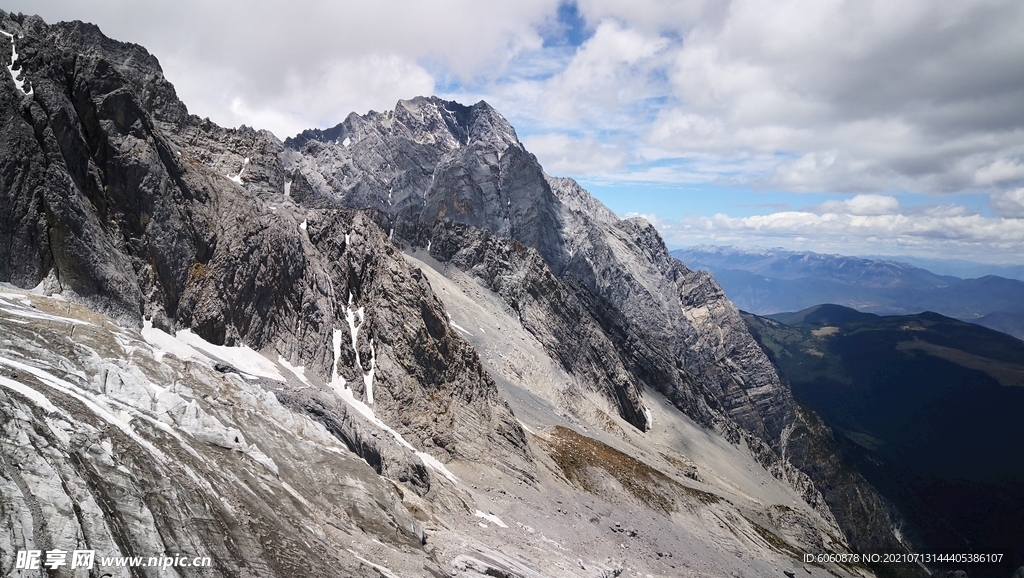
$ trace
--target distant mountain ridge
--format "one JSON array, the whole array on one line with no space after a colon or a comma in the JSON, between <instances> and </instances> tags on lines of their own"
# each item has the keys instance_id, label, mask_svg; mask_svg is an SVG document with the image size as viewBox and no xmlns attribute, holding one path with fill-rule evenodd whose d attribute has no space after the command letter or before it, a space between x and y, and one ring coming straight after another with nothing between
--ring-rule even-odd
<instances>
[{"instance_id":1,"label":"distant mountain ridge","mask_svg":"<svg viewBox=\"0 0 1024 578\"><path fill-rule=\"evenodd\" d=\"M971 279L936 274L926 269L895 261L772 249L766 250L746 250L728 247L699 246L671 251L672 255L690 267L711 272L729 297L740 309L761 315L800 310L823 303L834 303L869 313L900 315L932 311L1006 332L1019 338L1024 338L1024 282L992 275Z\"/></svg>"},{"instance_id":2,"label":"distant mountain ridge","mask_svg":"<svg viewBox=\"0 0 1024 578\"><path fill-rule=\"evenodd\" d=\"M880 316L835 305L820 305L797 312L767 316L743 315L753 334L790 384L798 401L813 408L836 434L847 458L909 518L909 533L918 535L930 548L972 548L979 544L1003 544L1020 552L1024 530L1024 450L1016 440L1020 408L1024 406L1024 343L1001 333L934 313L899 316ZM1007 576L1004 570L972 569L969 576Z\"/></svg>"},{"instance_id":3,"label":"distant mountain ridge","mask_svg":"<svg viewBox=\"0 0 1024 578\"><path fill-rule=\"evenodd\" d=\"M889 260L908 264L928 270L940 275L949 275L965 279L982 277L988 275L993 275L1006 278L1024 281L1024 265L1004 264L999 265L995 264L978 263L959 259L926 258L907 255L890 256L872 255L863 255L862 258L869 259Z\"/></svg>"}]
</instances>

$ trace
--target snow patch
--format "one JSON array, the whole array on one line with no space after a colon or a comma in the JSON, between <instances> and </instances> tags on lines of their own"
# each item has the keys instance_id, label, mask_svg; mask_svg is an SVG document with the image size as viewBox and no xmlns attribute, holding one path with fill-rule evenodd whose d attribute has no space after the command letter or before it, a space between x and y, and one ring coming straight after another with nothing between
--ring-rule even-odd
<instances>
[{"instance_id":1,"label":"snow patch","mask_svg":"<svg viewBox=\"0 0 1024 578\"><path fill-rule=\"evenodd\" d=\"M346 137L342 143L342 144L344 147L348 147L351 143L352 142L350 138L348 137Z\"/></svg>"},{"instance_id":2,"label":"snow patch","mask_svg":"<svg viewBox=\"0 0 1024 578\"><path fill-rule=\"evenodd\" d=\"M472 333L461 326L454 322L454 321L449 314L449 324L454 328L466 334L467 335L472 336Z\"/></svg>"},{"instance_id":3,"label":"snow patch","mask_svg":"<svg viewBox=\"0 0 1024 578\"><path fill-rule=\"evenodd\" d=\"M228 175L227 176L228 179L240 185L243 183L241 178L244 171L247 165L249 164L250 160L247 156L244 160L243 165L240 170L238 174L234 176Z\"/></svg>"},{"instance_id":4,"label":"snow patch","mask_svg":"<svg viewBox=\"0 0 1024 578\"><path fill-rule=\"evenodd\" d=\"M185 329L175 333L177 339L204 353L218 358L233 366L238 370L253 376L263 377L277 381L284 382L285 380L271 360L244 345L235 347L221 346L211 344L189 330Z\"/></svg>"},{"instance_id":5,"label":"snow patch","mask_svg":"<svg viewBox=\"0 0 1024 578\"><path fill-rule=\"evenodd\" d=\"M366 393L367 403L371 405L374 403L373 396L373 383L375 372L376 359L375 358L375 349L372 338L369 342L371 351L371 359L369 371L365 373L363 377Z\"/></svg>"},{"instance_id":6,"label":"snow patch","mask_svg":"<svg viewBox=\"0 0 1024 578\"><path fill-rule=\"evenodd\" d=\"M331 386L337 392L347 389L345 380L338 375L338 361L341 353L342 331L339 329L334 329L332 338L333 346L333 362L332 369Z\"/></svg>"},{"instance_id":7,"label":"snow patch","mask_svg":"<svg viewBox=\"0 0 1024 578\"><path fill-rule=\"evenodd\" d=\"M24 76L24 68L17 72L15 72L14 67L18 59L18 54L16 48L14 35L0 30L0 33L9 38L11 44L12 52L10 63L7 67L8 72L10 73L11 77L15 84L17 89L26 95L32 95L33 91L31 87L27 90L24 89L25 82L23 80L19 80L19 76Z\"/></svg>"},{"instance_id":8,"label":"snow patch","mask_svg":"<svg viewBox=\"0 0 1024 578\"><path fill-rule=\"evenodd\" d=\"M318 510L313 505L294 489L291 485L286 482L282 481L281 484L284 489L291 495L299 501L308 509L314 512Z\"/></svg>"},{"instance_id":9,"label":"snow patch","mask_svg":"<svg viewBox=\"0 0 1024 578\"><path fill-rule=\"evenodd\" d=\"M433 456L425 452L415 451L416 454L426 466L445 476L451 483L458 483L458 478L452 473L438 460Z\"/></svg>"},{"instance_id":10,"label":"snow patch","mask_svg":"<svg viewBox=\"0 0 1024 578\"><path fill-rule=\"evenodd\" d=\"M366 402L371 405L373 404L373 384L376 362L375 349L372 338L370 340L371 356L370 369L363 373L360 355L357 345L359 332L365 322L365 308L360 306L357 310L352 308L353 296L350 291L348 303L345 308L345 315L349 328L351 339L351 346L354 353L356 369L362 373L366 394ZM357 315L359 320L358 326L356 322ZM340 349L338 352L340 356Z\"/></svg>"},{"instance_id":11,"label":"snow patch","mask_svg":"<svg viewBox=\"0 0 1024 578\"><path fill-rule=\"evenodd\" d=\"M0 385L24 396L37 406L50 413L57 413L63 415L68 415L63 411L58 408L43 394L28 386L12 380L6 377L0 376Z\"/></svg>"},{"instance_id":12,"label":"snow patch","mask_svg":"<svg viewBox=\"0 0 1024 578\"><path fill-rule=\"evenodd\" d=\"M485 513L480 510L476 510L475 515L477 517L485 519L498 526L504 528L509 528L501 519L494 515Z\"/></svg>"},{"instance_id":13,"label":"snow patch","mask_svg":"<svg viewBox=\"0 0 1024 578\"><path fill-rule=\"evenodd\" d=\"M144 326L140 333L145 341L153 348L155 358L158 362L168 353L183 361L190 360L200 361L207 364L211 364L212 360L197 351L190 345L154 327L151 320L144 319Z\"/></svg>"},{"instance_id":14,"label":"snow patch","mask_svg":"<svg viewBox=\"0 0 1024 578\"><path fill-rule=\"evenodd\" d=\"M290 190L292 182L290 181L286 181L284 185L284 194L286 197L290 197Z\"/></svg>"},{"instance_id":15,"label":"snow patch","mask_svg":"<svg viewBox=\"0 0 1024 578\"><path fill-rule=\"evenodd\" d=\"M434 470L444 476L453 483L457 483L458 479L438 460L429 454L417 450L396 431L379 419L371 407L362 401L355 398L353 390L348 387L344 379L337 375L337 366L341 351L342 331L335 328L333 332L334 363L332 370L332 381L331 385L337 396L374 425L392 435L400 445L415 453L427 467ZM354 316L350 307L346 307L350 328L354 328L354 333L358 333L358 328L354 326ZM368 388L368 393L373 390ZM372 383L372 375L369 382Z\"/></svg>"},{"instance_id":16,"label":"snow patch","mask_svg":"<svg viewBox=\"0 0 1024 578\"><path fill-rule=\"evenodd\" d=\"M307 220L305 219L300 223L299 228L304 231L307 231Z\"/></svg>"},{"instance_id":17,"label":"snow patch","mask_svg":"<svg viewBox=\"0 0 1024 578\"><path fill-rule=\"evenodd\" d=\"M398 578L398 576L389 569L383 566L374 563L360 556L352 549L347 549L347 551L353 555L356 559L374 569L385 578Z\"/></svg>"},{"instance_id":18,"label":"snow patch","mask_svg":"<svg viewBox=\"0 0 1024 578\"><path fill-rule=\"evenodd\" d=\"M278 359L279 364L283 366L299 379L303 383L308 386L312 387L312 383L306 378L305 373L304 366L292 366L283 356L279 356Z\"/></svg>"}]
</instances>

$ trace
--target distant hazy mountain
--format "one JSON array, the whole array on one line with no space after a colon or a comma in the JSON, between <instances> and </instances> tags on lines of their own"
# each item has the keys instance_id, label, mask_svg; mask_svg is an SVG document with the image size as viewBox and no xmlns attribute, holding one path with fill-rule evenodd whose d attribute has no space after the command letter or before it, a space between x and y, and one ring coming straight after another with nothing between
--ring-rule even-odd
<instances>
[{"instance_id":1,"label":"distant hazy mountain","mask_svg":"<svg viewBox=\"0 0 1024 578\"><path fill-rule=\"evenodd\" d=\"M752 333L789 382L798 401L811 407L827 422L858 469L909 518L910 530L932 548L964 549L977 544L1001 544L1019 549L1024 541L1024 445L1020 444L1020 416L1024 406L1024 343L995 331L932 313L881 317L834 305L821 305L796 313L764 317L744 315Z\"/></svg>"},{"instance_id":2,"label":"distant hazy mountain","mask_svg":"<svg viewBox=\"0 0 1024 578\"><path fill-rule=\"evenodd\" d=\"M909 264L893 261L780 250L744 250L726 247L700 246L671 252L689 267L711 271L729 297L741 309L759 314L800 310L820 303L836 303L863 311L881 314L908 314L929 311L984 324L996 323L989 315L1000 311L1012 317L1024 313L1024 282L991 275L973 279L942 275Z\"/></svg>"},{"instance_id":3,"label":"distant hazy mountain","mask_svg":"<svg viewBox=\"0 0 1024 578\"><path fill-rule=\"evenodd\" d=\"M988 314L972 322L1013 336L1024 341L1024 314L1019 313L1015 314L1000 311Z\"/></svg>"},{"instance_id":4,"label":"distant hazy mountain","mask_svg":"<svg viewBox=\"0 0 1024 578\"><path fill-rule=\"evenodd\" d=\"M891 260L909 264L926 269L940 275L950 275L962 278L976 278L988 275L994 275L1006 278L1024 281L1024 265L1000 265L980 263L954 259L925 258L907 255L893 256L887 256L865 255L865 259Z\"/></svg>"}]
</instances>

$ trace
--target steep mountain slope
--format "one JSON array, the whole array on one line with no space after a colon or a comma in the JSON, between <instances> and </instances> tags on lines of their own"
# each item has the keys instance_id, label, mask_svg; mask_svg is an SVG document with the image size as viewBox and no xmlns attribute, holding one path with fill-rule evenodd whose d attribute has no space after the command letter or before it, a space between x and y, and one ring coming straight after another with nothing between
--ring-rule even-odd
<instances>
[{"instance_id":1,"label":"steep mountain slope","mask_svg":"<svg viewBox=\"0 0 1024 578\"><path fill-rule=\"evenodd\" d=\"M484 102L468 108L429 97L400 102L394 111L352 117L330 131L309 131L286 143L252 129L227 130L187 114L153 58L140 47L106 39L95 26L0 14L0 28L12 33L31 94L3 78L0 93L0 280L44 295L4 300L2 363L17 370L3 381L12 439L38 462L86 485L53 494L41 477L20 485L10 464L3 496L11 530L2 551L5 572L19 548L94 545L91 527L44 539L20 530L15 517L41 527L113 491L83 454L106 436L117 436L111 459L141 481L127 493L179 523L163 526L144 517L123 525L115 508L93 514L97 548L144 555L188 550L169 536L204 545L210 537L185 529L204 501L223 498L269 526L230 534L248 545L216 575L285 575L292 571L256 536L279 535L305 539L312 555L332 549L318 573L358 572L532 576L639 573L704 576L776 574L806 552L846 552L851 547L903 550L895 516L861 479L835 485L831 433L800 408L710 274L691 271L671 258L652 226L640 220L620 221L571 181L547 177L502 117ZM220 442L254 459L292 464L329 433L328 447L360 457L377 479L355 461L323 467L348 480L338 489L312 475L303 479L296 522L263 516L267 500L294 485L279 466L266 500L258 476L222 495L223 478L211 478ZM57 297L96 311L98 333L87 338L64 332L73 321L19 328L19 320L53 308ZM196 435L157 399L167 389L242 436ZM137 473L160 440L187 453L198 482L166 468ZM319 526L318 516L345 501L378 505L339 521L341 535ZM32 438L62 411L72 431L99 431L94 438ZM136 363L148 368L124 392L107 390L108 365L132 372ZM810 574L860 575L866 568L828 564ZM36 508L38 502L71 504L55 513ZM176 483L198 501L173 498ZM250 413L219 408L246 403ZM245 460L231 474L244 480ZM163 479L173 490L152 490Z\"/></svg>"},{"instance_id":2,"label":"steep mountain slope","mask_svg":"<svg viewBox=\"0 0 1024 578\"><path fill-rule=\"evenodd\" d=\"M740 309L762 315L788 311L796 311L822 303L836 303L863 311L882 314L906 314L931 311L966 320L973 320L995 312L1020 313L1024 303L1024 282L990 275L974 279L936 275L924 269L889 260L870 260L844 256L777 250L746 251L732 248L696 247L673 251L672 255L695 268L710 271L721 284L730 298Z\"/></svg>"},{"instance_id":3,"label":"steep mountain slope","mask_svg":"<svg viewBox=\"0 0 1024 578\"><path fill-rule=\"evenodd\" d=\"M598 412L616 414L642 430L651 426L641 393L646 389L661 392L688 416L737 442L743 441L774 474L800 489L806 501L828 517L842 511L840 523L857 546L902 548L887 509L866 486L823 484L829 494L822 496L802 468L818 474L820 461L828 456L829 433L798 411L768 360L750 336L736 310L708 274L691 271L672 259L652 226L640 219L620 221L571 180L547 177L517 139L513 129L484 102L467 108L432 97L402 101L394 111L351 117L330 131L309 131L285 144L294 151L282 154L297 183L312 183L320 202L356 207L369 205L386 213L394 240L427 251L430 257L467 273L499 297L519 322L573 380L554 395L563 410L583 419ZM554 229L541 236L535 223L553 223ZM499 210L480 213L470 207L495 207ZM376 173L354 167L381 167ZM404 183L401 195L390 185Z\"/></svg>"},{"instance_id":4,"label":"steep mountain slope","mask_svg":"<svg viewBox=\"0 0 1024 578\"><path fill-rule=\"evenodd\" d=\"M1024 343L1000 333L932 313L881 317L830 304L795 313L767 317L745 316L749 326L792 384L797 399L815 409L836 432L859 470L907 515L912 530L932 548L980 551L1014 548L1019 558L1024 537L1024 450L1018 442L1018 416L1024 408ZM1006 576L1006 569L975 569L970 575Z\"/></svg>"}]
</instances>

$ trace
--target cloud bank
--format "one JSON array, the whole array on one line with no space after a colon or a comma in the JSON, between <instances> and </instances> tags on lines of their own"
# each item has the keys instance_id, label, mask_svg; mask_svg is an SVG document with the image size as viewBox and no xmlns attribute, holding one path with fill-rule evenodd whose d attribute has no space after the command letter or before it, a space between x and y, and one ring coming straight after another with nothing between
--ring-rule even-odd
<instances>
[{"instance_id":1,"label":"cloud bank","mask_svg":"<svg viewBox=\"0 0 1024 578\"><path fill-rule=\"evenodd\" d=\"M639 187L697 184L768 191L760 202L772 203L770 191L842 195L815 208L742 217L705 216L662 230L669 237L684 229L737 239L758 238L892 244L962 251L975 242L978 255L1022 242L1018 230L1024 209L1024 5L1016 0L824 2L820 0L529 0L484 4L468 0L349 2L306 0L299 4L260 0L246 2L7 0L6 9L40 14L49 21L81 19L97 23L109 36L142 44L157 55L190 110L224 125L266 127L282 138L310 127L332 127L350 113L389 109L401 98L433 93L471 103L485 98L508 117L548 171L594 183L633 184ZM989 200L981 214L943 200L943 196L968 194Z\"/></svg>"},{"instance_id":2,"label":"cloud bank","mask_svg":"<svg viewBox=\"0 0 1024 578\"><path fill-rule=\"evenodd\" d=\"M632 215L646 218L657 226L669 244L683 246L705 244L749 246L780 246L846 254L864 254L878 252L926 257L960 258L993 263L1024 263L1024 189L999 197L1003 216L985 217L956 204L901 206L895 197L875 194L858 195L841 201L829 201L817 207L744 217L732 217L721 213L710 216L695 216L673 221L662 219L656 215Z\"/></svg>"}]
</instances>

